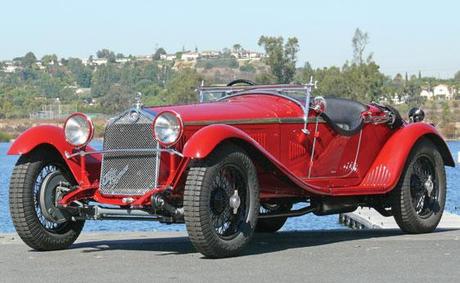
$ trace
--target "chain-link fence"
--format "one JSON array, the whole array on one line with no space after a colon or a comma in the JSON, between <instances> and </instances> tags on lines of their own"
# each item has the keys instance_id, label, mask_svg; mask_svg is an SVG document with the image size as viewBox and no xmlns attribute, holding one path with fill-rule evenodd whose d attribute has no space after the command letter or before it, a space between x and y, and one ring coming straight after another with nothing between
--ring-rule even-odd
<instances>
[{"instance_id":1,"label":"chain-link fence","mask_svg":"<svg viewBox=\"0 0 460 283\"><path fill-rule=\"evenodd\" d=\"M70 114L78 111L76 105L71 105L56 103L57 104L43 105L42 106L42 110L33 113L29 113L30 119L37 120L42 120L63 119L65 118Z\"/></svg>"}]
</instances>

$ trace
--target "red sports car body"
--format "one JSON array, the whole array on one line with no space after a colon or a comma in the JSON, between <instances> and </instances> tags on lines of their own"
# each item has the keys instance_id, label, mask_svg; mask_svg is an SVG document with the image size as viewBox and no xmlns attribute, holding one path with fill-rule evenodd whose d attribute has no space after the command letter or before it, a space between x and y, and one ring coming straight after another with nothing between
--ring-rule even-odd
<instances>
[{"instance_id":1,"label":"red sports car body","mask_svg":"<svg viewBox=\"0 0 460 283\"><path fill-rule=\"evenodd\" d=\"M22 198L34 199L37 222L26 224L33 228L36 224L52 235L46 244L30 238L23 228L18 228L18 233L33 248L46 250L66 247L53 242L52 234L63 235L71 232L61 226L73 227L67 245L71 244L78 234L85 219L151 219L168 223L185 222L193 243L200 252L211 257L234 256L249 240L253 231L273 232L281 228L286 218L311 212L321 215L352 211L359 206L373 207L386 216L394 215L403 230L414 233L431 231L435 228L442 214L445 198L445 179L444 166L455 166L446 144L433 125L423 122L423 112L417 109L412 112L410 122L405 122L393 108L373 103L367 105L346 99L310 97L313 84L308 85L232 86L221 88L203 87L199 89L202 101L206 95L220 98L198 104L152 107L136 106L109 121L105 131L103 149L97 150L88 145L94 131L93 123L83 114L77 113L69 117L64 127L42 126L31 128L18 138L8 153L21 156L12 178L10 201L14 223L19 227L25 227L17 206ZM305 203L304 208L292 209L295 203ZM410 208L413 214L407 215L401 212ZM38 184L36 189L28 183Z\"/></svg>"}]
</instances>

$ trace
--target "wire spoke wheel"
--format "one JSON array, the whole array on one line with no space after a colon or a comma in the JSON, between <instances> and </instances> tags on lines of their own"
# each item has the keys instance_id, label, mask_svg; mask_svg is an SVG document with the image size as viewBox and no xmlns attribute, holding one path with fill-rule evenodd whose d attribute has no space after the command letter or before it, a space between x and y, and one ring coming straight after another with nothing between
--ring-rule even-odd
<instances>
[{"instance_id":1,"label":"wire spoke wheel","mask_svg":"<svg viewBox=\"0 0 460 283\"><path fill-rule=\"evenodd\" d=\"M444 209L446 197L446 178L444 165L444 161L436 145L428 139L421 139L413 148L407 159L406 166L397 185L393 190L391 194L391 210L398 225L405 233L427 233L435 230L441 219Z\"/></svg>"},{"instance_id":2,"label":"wire spoke wheel","mask_svg":"<svg viewBox=\"0 0 460 283\"><path fill-rule=\"evenodd\" d=\"M433 162L426 156L419 156L413 164L413 170L410 179L410 191L412 199L412 205L418 215L424 218L429 217L435 209L438 198L438 185Z\"/></svg>"},{"instance_id":3,"label":"wire spoke wheel","mask_svg":"<svg viewBox=\"0 0 460 283\"><path fill-rule=\"evenodd\" d=\"M227 165L222 167L214 179L212 184L210 202L210 214L213 226L217 235L223 238L233 238L239 231L239 227L244 221L247 214L247 206L246 201L247 187L246 182L240 169L232 165ZM240 200L240 205L235 209L230 206L232 197L238 197Z\"/></svg>"},{"instance_id":4,"label":"wire spoke wheel","mask_svg":"<svg viewBox=\"0 0 460 283\"><path fill-rule=\"evenodd\" d=\"M188 174L184 192L184 219L190 239L195 248L205 256L216 258L235 256L246 246L252 237L256 226L259 209L259 191L256 168L247 154L237 146L230 143L218 146L214 152L204 159L193 161Z\"/></svg>"}]
</instances>

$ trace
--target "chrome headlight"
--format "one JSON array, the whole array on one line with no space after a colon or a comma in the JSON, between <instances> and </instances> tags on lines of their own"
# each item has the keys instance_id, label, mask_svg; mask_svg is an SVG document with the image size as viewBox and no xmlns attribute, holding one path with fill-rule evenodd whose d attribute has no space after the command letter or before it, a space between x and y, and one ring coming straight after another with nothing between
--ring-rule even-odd
<instances>
[{"instance_id":1,"label":"chrome headlight","mask_svg":"<svg viewBox=\"0 0 460 283\"><path fill-rule=\"evenodd\" d=\"M88 144L91 140L93 136L94 132L94 125L89 117L81 113L75 113L68 117L64 125L64 129L66 141L70 144L76 147L82 147Z\"/></svg>"},{"instance_id":2,"label":"chrome headlight","mask_svg":"<svg viewBox=\"0 0 460 283\"><path fill-rule=\"evenodd\" d=\"M180 117L177 113L169 111L164 111L159 114L155 119L153 123L154 136L162 145L167 146L171 146L176 143L179 139L182 133L183 127L182 121Z\"/></svg>"}]
</instances>

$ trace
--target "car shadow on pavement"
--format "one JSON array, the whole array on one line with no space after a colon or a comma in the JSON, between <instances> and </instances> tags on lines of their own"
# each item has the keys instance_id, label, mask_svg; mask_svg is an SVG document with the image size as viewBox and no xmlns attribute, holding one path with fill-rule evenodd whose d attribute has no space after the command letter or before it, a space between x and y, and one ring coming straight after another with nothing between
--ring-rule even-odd
<instances>
[{"instance_id":1,"label":"car shadow on pavement","mask_svg":"<svg viewBox=\"0 0 460 283\"><path fill-rule=\"evenodd\" d=\"M159 255L178 254L183 254L194 253L196 252L188 238L189 237L175 237L153 238L143 237L145 238L127 239L105 240L89 241L79 242L71 246L71 249L82 249L82 252L87 253L98 252L112 250L147 251L161 252Z\"/></svg>"},{"instance_id":2,"label":"car shadow on pavement","mask_svg":"<svg viewBox=\"0 0 460 283\"><path fill-rule=\"evenodd\" d=\"M241 255L242 256L271 253L296 248L302 248L332 244L339 242L361 240L385 237L400 236L404 234L398 229L352 230L342 230L296 231L281 232L270 234L256 234L249 245L245 248ZM196 253L196 251L187 237L174 237L152 238L145 237L145 238L128 239L104 240L78 242L72 246L72 249L80 249L85 253L100 252L113 250L148 251L161 252L157 255L183 254ZM440 229L433 233L438 233L450 230Z\"/></svg>"}]
</instances>

